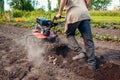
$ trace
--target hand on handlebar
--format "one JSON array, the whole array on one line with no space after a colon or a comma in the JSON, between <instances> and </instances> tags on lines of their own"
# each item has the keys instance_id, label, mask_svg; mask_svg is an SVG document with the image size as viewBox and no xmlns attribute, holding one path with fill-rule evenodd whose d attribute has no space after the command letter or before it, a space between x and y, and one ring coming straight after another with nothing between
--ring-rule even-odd
<instances>
[{"instance_id":1,"label":"hand on handlebar","mask_svg":"<svg viewBox=\"0 0 120 80\"><path fill-rule=\"evenodd\" d=\"M61 14L57 14L53 17L56 19L60 19L61 18Z\"/></svg>"},{"instance_id":2,"label":"hand on handlebar","mask_svg":"<svg viewBox=\"0 0 120 80\"><path fill-rule=\"evenodd\" d=\"M63 18L66 18L62 16L58 13L59 14L55 15L52 21L54 23L55 20ZM57 23L55 23L55 24L59 24Z\"/></svg>"}]
</instances>

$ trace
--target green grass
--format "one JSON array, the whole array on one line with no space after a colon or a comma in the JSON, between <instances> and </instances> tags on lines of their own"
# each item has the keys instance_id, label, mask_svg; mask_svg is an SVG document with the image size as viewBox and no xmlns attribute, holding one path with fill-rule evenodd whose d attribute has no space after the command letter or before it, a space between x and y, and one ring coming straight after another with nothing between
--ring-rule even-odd
<instances>
[{"instance_id":1,"label":"green grass","mask_svg":"<svg viewBox=\"0 0 120 80\"><path fill-rule=\"evenodd\" d=\"M90 11L90 15L95 16L116 16L120 17L120 11Z\"/></svg>"},{"instance_id":2,"label":"green grass","mask_svg":"<svg viewBox=\"0 0 120 80\"><path fill-rule=\"evenodd\" d=\"M116 16L118 17L114 16L91 16L92 20L92 22L98 22L111 23L120 23L120 17ZM21 20L22 18L22 21L29 22L35 22L37 17L42 17L46 18L51 19L53 18L53 14L50 18L50 15L47 15L46 17L43 15L36 16L34 15L29 16L31 17L26 17L24 16L20 18ZM19 18L14 18L14 20L15 20L19 19Z\"/></svg>"},{"instance_id":3,"label":"green grass","mask_svg":"<svg viewBox=\"0 0 120 80\"><path fill-rule=\"evenodd\" d=\"M92 22L98 22L111 23L120 23L120 17L116 16L92 16Z\"/></svg>"}]
</instances>

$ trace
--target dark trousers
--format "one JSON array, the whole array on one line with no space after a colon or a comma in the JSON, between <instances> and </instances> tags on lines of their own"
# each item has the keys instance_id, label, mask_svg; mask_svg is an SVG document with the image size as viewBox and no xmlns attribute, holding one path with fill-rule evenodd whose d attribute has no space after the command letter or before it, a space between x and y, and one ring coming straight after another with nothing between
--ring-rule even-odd
<instances>
[{"instance_id":1,"label":"dark trousers","mask_svg":"<svg viewBox=\"0 0 120 80\"><path fill-rule=\"evenodd\" d=\"M75 32L77 28L81 34L84 41L86 52L87 56L93 59L94 59L95 55L94 49L95 51L94 46L94 42L93 41L91 29L90 20L84 20L82 21L81 21L71 24L68 25L68 30L66 32L66 36L68 40L68 42L73 50L77 51L79 53L83 52L82 48L81 47L78 43L76 39L75 38Z\"/></svg>"}]
</instances>

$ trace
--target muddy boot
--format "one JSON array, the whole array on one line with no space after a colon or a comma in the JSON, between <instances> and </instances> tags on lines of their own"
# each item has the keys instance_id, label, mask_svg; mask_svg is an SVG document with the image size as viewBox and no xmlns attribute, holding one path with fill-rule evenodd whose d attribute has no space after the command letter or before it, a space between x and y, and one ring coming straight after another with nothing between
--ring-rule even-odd
<instances>
[{"instance_id":1,"label":"muddy boot","mask_svg":"<svg viewBox=\"0 0 120 80\"><path fill-rule=\"evenodd\" d=\"M86 57L86 53L84 53L82 49L79 45L77 41L74 36L71 36L67 37L67 38L70 45L69 47L73 50L79 54L73 57L72 56L72 60L85 59L86 59L87 55Z\"/></svg>"},{"instance_id":2,"label":"muddy boot","mask_svg":"<svg viewBox=\"0 0 120 80\"><path fill-rule=\"evenodd\" d=\"M96 70L99 68L100 64L100 59L97 57L93 58L95 59L88 59L88 62L89 66L88 64L89 69Z\"/></svg>"},{"instance_id":3,"label":"muddy boot","mask_svg":"<svg viewBox=\"0 0 120 80\"><path fill-rule=\"evenodd\" d=\"M86 61L87 57L86 54L83 52L82 52L77 55L73 57L72 56L72 60L83 59L85 59Z\"/></svg>"}]
</instances>

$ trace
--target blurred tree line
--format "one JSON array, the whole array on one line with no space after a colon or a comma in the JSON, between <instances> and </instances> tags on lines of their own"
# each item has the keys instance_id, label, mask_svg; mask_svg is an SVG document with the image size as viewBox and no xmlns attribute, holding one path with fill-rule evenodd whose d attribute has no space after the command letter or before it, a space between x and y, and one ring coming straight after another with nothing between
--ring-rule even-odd
<instances>
[{"instance_id":1,"label":"blurred tree line","mask_svg":"<svg viewBox=\"0 0 120 80\"><path fill-rule=\"evenodd\" d=\"M30 11L34 10L34 8L31 3L31 0L13 0L9 3L11 7L11 8L16 9L28 11Z\"/></svg>"},{"instance_id":2,"label":"blurred tree line","mask_svg":"<svg viewBox=\"0 0 120 80\"><path fill-rule=\"evenodd\" d=\"M107 7L111 4L112 0L92 0L92 4L90 8L90 9L95 10L107 10Z\"/></svg>"},{"instance_id":3,"label":"blurred tree line","mask_svg":"<svg viewBox=\"0 0 120 80\"><path fill-rule=\"evenodd\" d=\"M0 0L0 17L4 11L4 0Z\"/></svg>"},{"instance_id":4,"label":"blurred tree line","mask_svg":"<svg viewBox=\"0 0 120 80\"><path fill-rule=\"evenodd\" d=\"M32 11L36 9L36 5L37 6L41 4L37 1L39 0L7 0L8 3L12 9L16 9L26 11ZM106 10L108 6L112 1L113 0L92 0L92 4L90 8L88 9L93 10ZM0 0L0 14L1 16L4 11L4 0ZM52 7L51 2L53 0L47 0L48 2L47 7L48 5L48 11L49 11L53 10L50 8ZM55 11L59 9L60 0L58 0L58 4L54 10L52 11ZM44 7L39 8L43 10L44 10Z\"/></svg>"}]
</instances>

